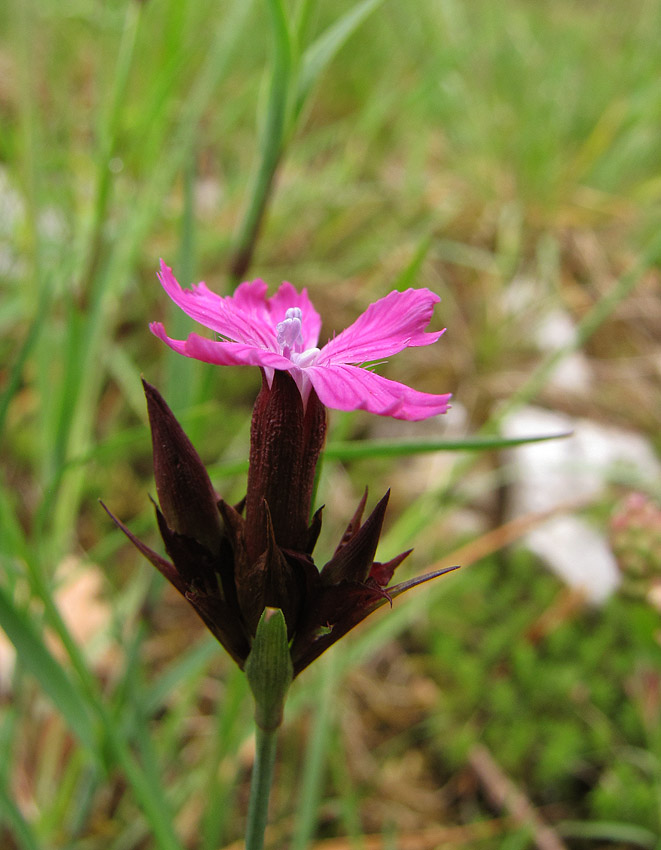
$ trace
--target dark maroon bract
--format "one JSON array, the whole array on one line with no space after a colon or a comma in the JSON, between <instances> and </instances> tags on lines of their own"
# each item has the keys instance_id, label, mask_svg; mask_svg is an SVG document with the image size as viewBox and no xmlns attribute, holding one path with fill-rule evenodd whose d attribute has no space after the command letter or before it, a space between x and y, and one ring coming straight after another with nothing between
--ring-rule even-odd
<instances>
[{"instance_id":1,"label":"dark maroon bract","mask_svg":"<svg viewBox=\"0 0 661 850\"><path fill-rule=\"evenodd\" d=\"M384 564L374 560L388 500L386 493L363 523L366 492L331 559L319 570L311 557L321 526L321 509L309 521L315 468L325 437L325 410L312 390L305 411L296 384L286 372L276 372L271 387L265 379L253 415L247 498L234 507L217 498L200 458L158 390L144 382L152 434L155 477L160 506L155 506L159 529L170 561L165 559L137 538L117 517L107 513L143 555L182 593L234 660L243 668L260 617L265 607L280 608L285 616L295 676L370 613L412 587L449 571L441 570L388 587L394 571L410 552L405 552Z\"/></svg>"}]
</instances>

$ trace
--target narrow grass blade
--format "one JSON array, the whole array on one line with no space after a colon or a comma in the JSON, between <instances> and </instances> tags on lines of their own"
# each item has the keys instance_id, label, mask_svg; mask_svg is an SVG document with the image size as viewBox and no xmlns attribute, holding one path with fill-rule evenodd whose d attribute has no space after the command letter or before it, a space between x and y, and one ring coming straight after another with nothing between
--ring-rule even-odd
<instances>
[{"instance_id":1,"label":"narrow grass blade","mask_svg":"<svg viewBox=\"0 0 661 850\"><path fill-rule=\"evenodd\" d=\"M196 677L209 663L219 650L218 643L210 637L202 640L184 653L144 690L143 696L145 713L150 714L161 710L166 699L175 689L180 682Z\"/></svg>"},{"instance_id":2,"label":"narrow grass blade","mask_svg":"<svg viewBox=\"0 0 661 850\"><path fill-rule=\"evenodd\" d=\"M20 850L42 850L42 846L28 823L15 803L8 794L6 789L0 786L0 823L5 821L10 831L10 835L15 841Z\"/></svg>"},{"instance_id":3,"label":"narrow grass blade","mask_svg":"<svg viewBox=\"0 0 661 850\"><path fill-rule=\"evenodd\" d=\"M559 363L567 356L577 350L581 349L621 303L632 294L650 268L657 264L661 255L661 233L656 233L650 240L637 261L585 315L578 325L575 337L569 344L552 352L539 366L525 383L510 398L487 427L501 421L515 409L531 401L539 394L550 378Z\"/></svg>"},{"instance_id":4,"label":"narrow grass blade","mask_svg":"<svg viewBox=\"0 0 661 850\"><path fill-rule=\"evenodd\" d=\"M112 90L108 99L107 114L99 132L100 144L97 168L93 222L85 266L82 276L81 290L85 296L101 277L97 272L102 258L104 237L104 228L111 196L113 171L110 167L110 162L115 152L122 113L126 100L126 96L144 4L132 2L127 4L123 30L112 80Z\"/></svg>"},{"instance_id":5,"label":"narrow grass blade","mask_svg":"<svg viewBox=\"0 0 661 850\"><path fill-rule=\"evenodd\" d=\"M0 396L0 436L2 435L8 410L13 397L19 388L24 366L38 338L45 319L49 312L51 299L49 287L45 286L39 301L37 312L31 324L24 340L9 371L4 390Z\"/></svg>"},{"instance_id":6,"label":"narrow grass blade","mask_svg":"<svg viewBox=\"0 0 661 850\"><path fill-rule=\"evenodd\" d=\"M183 207L180 224L180 241L178 267L179 278L187 281L195 278L195 236L196 230L195 207L195 182L196 174L195 153L193 149L183 170ZM191 405L196 387L191 375L191 362L186 358L172 356L167 359L167 377L164 389L172 410L186 409ZM182 338L187 335L189 327L186 321L186 314L171 304L168 322L174 336ZM199 371L194 374L199 378Z\"/></svg>"},{"instance_id":7,"label":"narrow grass blade","mask_svg":"<svg viewBox=\"0 0 661 850\"><path fill-rule=\"evenodd\" d=\"M171 808L166 798L159 776L148 777L132 752L130 744L111 715L99 690L93 673L88 667L79 647L73 640L36 565L32 562L30 580L45 608L47 618L62 642L80 682L80 691L50 653L26 615L18 609L0 585L0 624L14 645L26 669L34 675L61 713L85 750L95 756L98 764L106 770L109 758L123 770L125 777L145 815L157 848L161 850L181 850L170 815Z\"/></svg>"},{"instance_id":8,"label":"narrow grass blade","mask_svg":"<svg viewBox=\"0 0 661 850\"><path fill-rule=\"evenodd\" d=\"M219 767L227 757L235 755L252 730L252 716L248 707L249 693L246 678L238 668L233 667L225 679L223 696L217 708L214 745L210 749L209 758L207 762L207 779L205 786L208 790L207 801L201 824L201 850L213 850L222 845L222 837L229 818L232 795L236 793L236 784L233 777L228 776L227 772L219 771Z\"/></svg>"},{"instance_id":9,"label":"narrow grass blade","mask_svg":"<svg viewBox=\"0 0 661 850\"><path fill-rule=\"evenodd\" d=\"M629 823L602 821L564 821L557 825L557 831L564 837L588 841L603 841L626 844L626 845L654 850L659 847L659 837L649 830Z\"/></svg>"},{"instance_id":10,"label":"narrow grass blade","mask_svg":"<svg viewBox=\"0 0 661 850\"><path fill-rule=\"evenodd\" d=\"M348 441L338 441L330 443L324 451L326 458L343 460L378 457L396 457L440 451L479 451L496 450L531 443L566 438L572 435L570 431L557 434L515 438L489 437L490 436L453 439L388 441L384 440Z\"/></svg>"},{"instance_id":11,"label":"narrow grass blade","mask_svg":"<svg viewBox=\"0 0 661 850\"><path fill-rule=\"evenodd\" d=\"M4 588L0 587L0 624L13 644L25 668L32 673L66 720L72 732L89 752L93 753L98 750L98 740L85 702L72 683L65 671L48 650L32 624L27 614L16 607Z\"/></svg>"},{"instance_id":12,"label":"narrow grass blade","mask_svg":"<svg viewBox=\"0 0 661 850\"><path fill-rule=\"evenodd\" d=\"M394 458L442 451L465 452L493 451L531 443L569 438L572 432L563 432L558 434L513 438L494 437L488 436L453 439L423 440L395 440L333 441L324 448L324 458L342 461L386 457ZM238 461L233 463L221 464L208 468L214 478L227 477L248 471L248 461Z\"/></svg>"},{"instance_id":13,"label":"narrow grass blade","mask_svg":"<svg viewBox=\"0 0 661 850\"><path fill-rule=\"evenodd\" d=\"M327 756L331 744L336 702L333 695L338 686L340 675L337 653L331 653L325 657L322 691L319 695L318 707L315 712L301 777L294 834L290 850L304 850L309 847L315 831L323 789L323 780L328 760Z\"/></svg>"},{"instance_id":14,"label":"narrow grass blade","mask_svg":"<svg viewBox=\"0 0 661 850\"><path fill-rule=\"evenodd\" d=\"M251 264L258 234L266 208L277 168L281 157L285 136L288 102L292 81L292 40L285 9L281 0L268 0L267 4L270 12L274 44L274 54L270 88L263 132L261 138L259 161L252 183L247 208L240 225L236 241L236 248L231 263L230 273L235 283L242 279Z\"/></svg>"},{"instance_id":15,"label":"narrow grass blade","mask_svg":"<svg viewBox=\"0 0 661 850\"><path fill-rule=\"evenodd\" d=\"M425 235L420 242L413 256L407 266L400 272L393 285L394 289L401 291L417 285L419 276L424 262L428 254L432 244L432 239L430 235Z\"/></svg>"},{"instance_id":16,"label":"narrow grass blade","mask_svg":"<svg viewBox=\"0 0 661 850\"><path fill-rule=\"evenodd\" d=\"M295 115L299 114L312 87L318 78L349 38L375 9L382 4L384 0L364 0L347 12L310 45L303 54L301 70L299 75L296 98Z\"/></svg>"}]
</instances>

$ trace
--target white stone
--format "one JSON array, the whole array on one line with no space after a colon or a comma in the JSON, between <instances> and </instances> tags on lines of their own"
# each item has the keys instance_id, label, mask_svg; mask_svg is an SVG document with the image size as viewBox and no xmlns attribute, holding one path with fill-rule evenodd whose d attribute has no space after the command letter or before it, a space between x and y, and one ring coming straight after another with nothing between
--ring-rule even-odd
<instances>
[{"instance_id":1,"label":"white stone","mask_svg":"<svg viewBox=\"0 0 661 850\"><path fill-rule=\"evenodd\" d=\"M528 548L549 566L551 570L569 586L582 592L590 602L597 604L606 600L619 584L619 572L615 558L603 534L584 520L576 516L566 515L552 518L527 534L525 542Z\"/></svg>"},{"instance_id":2,"label":"white stone","mask_svg":"<svg viewBox=\"0 0 661 850\"><path fill-rule=\"evenodd\" d=\"M503 424L503 435L509 437L533 436L573 431L572 435L564 439L524 445L507 451L512 483L510 509L511 517L550 510L578 500L598 498L607 481L624 479L657 481L661 475L661 465L648 441L638 434L585 419L575 420L568 416L533 407L527 407L510 416ZM601 602L616 587L618 579L616 563L603 532L581 517L562 515L548 520L526 535L524 543L550 566L552 570L571 586L580 587L592 602Z\"/></svg>"}]
</instances>

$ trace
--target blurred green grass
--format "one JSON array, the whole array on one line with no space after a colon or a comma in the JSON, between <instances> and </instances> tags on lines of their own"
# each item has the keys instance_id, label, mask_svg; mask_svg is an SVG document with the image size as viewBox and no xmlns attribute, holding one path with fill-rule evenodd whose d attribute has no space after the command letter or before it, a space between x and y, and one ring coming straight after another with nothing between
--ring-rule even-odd
<instances>
[{"instance_id":1,"label":"blurred green grass","mask_svg":"<svg viewBox=\"0 0 661 850\"><path fill-rule=\"evenodd\" d=\"M101 496L141 534L152 529L150 449L139 375L157 383L183 421L226 498L241 498L250 409L259 377L176 358L146 331L149 320L164 319L175 336L190 327L163 299L154 274L162 255L183 282L203 279L221 293L232 288L231 270L272 168L279 167L248 275L308 286L331 334L395 285L427 285L444 297L435 321L450 328L435 352L413 352L382 371L428 390L454 391L473 434L522 397L633 427L658 441L658 392L652 373L626 368L658 352L649 300L658 297L660 171L658 149L661 3L420 0L416 3L227 2L10 0L0 11L0 543L2 623L19 654L2 678L0 796L2 846L25 848L214 848L242 835L251 728L246 686L189 615L109 527L95 500ZM435 822L470 827L496 815L470 777L467 758L474 743L484 741L505 770L578 850L602 845L656 847L661 826L657 615L642 602L619 598L601 610L566 613L537 641L528 630L561 600L563 590L524 556L503 551L397 606L321 660L294 688L275 799L273 846L306 847L316 837L383 833L385 848ZM492 454L456 462L432 491L421 492L411 463L327 459L321 485L330 542L363 485L394 489L387 548L415 548L416 572L465 541L459 514L471 491L486 522L498 525L498 459ZM528 332L536 311L512 315L504 308L504 290L522 276L541 281L544 307L561 304L585 324L580 346L589 357L612 360L614 377L576 409L552 393ZM65 621L61 591L72 576L96 575L108 621L85 638L75 630L93 604L85 595ZM370 441L381 433L369 416L332 416L333 439ZM531 847L529 833L507 822L475 846ZM400 683L411 700L387 714ZM414 435L437 440L439 431L416 430Z\"/></svg>"}]
</instances>

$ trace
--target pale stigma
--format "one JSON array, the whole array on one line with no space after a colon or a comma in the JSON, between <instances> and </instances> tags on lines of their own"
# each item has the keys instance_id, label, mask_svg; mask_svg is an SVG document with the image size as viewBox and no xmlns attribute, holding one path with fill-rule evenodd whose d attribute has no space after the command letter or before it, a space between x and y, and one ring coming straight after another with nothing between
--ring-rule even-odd
<instances>
[{"instance_id":1,"label":"pale stigma","mask_svg":"<svg viewBox=\"0 0 661 850\"><path fill-rule=\"evenodd\" d=\"M277 339L278 343L282 350L283 355L289 357L292 351L301 351L303 347L302 328L302 312L300 308L295 307L287 309L284 320L276 325Z\"/></svg>"}]
</instances>

